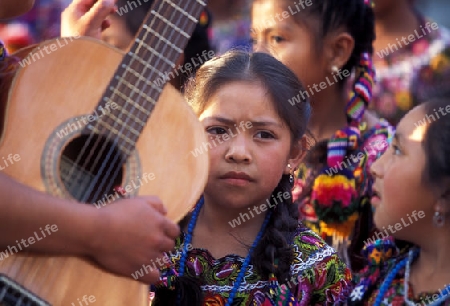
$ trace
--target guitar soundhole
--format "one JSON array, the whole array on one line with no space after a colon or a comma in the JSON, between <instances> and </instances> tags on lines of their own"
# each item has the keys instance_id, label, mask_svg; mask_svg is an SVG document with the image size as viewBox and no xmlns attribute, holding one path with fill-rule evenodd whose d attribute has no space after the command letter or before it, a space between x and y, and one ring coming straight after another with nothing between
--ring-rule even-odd
<instances>
[{"instance_id":1,"label":"guitar soundhole","mask_svg":"<svg viewBox=\"0 0 450 306\"><path fill-rule=\"evenodd\" d=\"M123 178L123 172L124 158L117 146L106 138L100 135L90 134L92 135L80 135L69 142L62 152L59 167L60 178L65 188L73 198L81 202L88 203L102 203L111 202L117 199L117 193L114 188L121 185Z\"/></svg>"}]
</instances>

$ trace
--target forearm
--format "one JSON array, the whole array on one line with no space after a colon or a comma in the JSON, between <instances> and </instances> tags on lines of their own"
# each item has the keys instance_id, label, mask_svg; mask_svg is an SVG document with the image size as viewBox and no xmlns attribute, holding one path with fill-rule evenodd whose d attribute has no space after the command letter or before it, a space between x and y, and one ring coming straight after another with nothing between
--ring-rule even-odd
<instances>
[{"instance_id":1,"label":"forearm","mask_svg":"<svg viewBox=\"0 0 450 306\"><path fill-rule=\"evenodd\" d=\"M32 189L17 182L0 172L0 234L0 252L11 246L18 248L18 244L27 250L78 255L86 255L93 225L95 221L95 214L97 209L87 205L56 198Z\"/></svg>"}]
</instances>

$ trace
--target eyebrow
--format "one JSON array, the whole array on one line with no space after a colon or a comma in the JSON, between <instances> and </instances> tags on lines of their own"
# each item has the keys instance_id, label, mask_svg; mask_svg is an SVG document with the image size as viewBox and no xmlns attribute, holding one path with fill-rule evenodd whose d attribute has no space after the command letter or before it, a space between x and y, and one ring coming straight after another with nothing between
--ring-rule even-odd
<instances>
[{"instance_id":1,"label":"eyebrow","mask_svg":"<svg viewBox=\"0 0 450 306\"><path fill-rule=\"evenodd\" d=\"M256 34L256 30L258 29L259 30L264 34L262 35L266 35L269 33L273 31L281 30L282 31L291 31L291 27L283 24L279 24L275 27L270 27L262 28L262 32L261 29L261 27L251 27L250 30L250 34Z\"/></svg>"},{"instance_id":2,"label":"eyebrow","mask_svg":"<svg viewBox=\"0 0 450 306\"><path fill-rule=\"evenodd\" d=\"M266 121L263 120L259 121L250 121L253 127L259 127L274 126L281 127L283 126L279 123L274 121ZM215 120L228 125L238 124L238 123L230 119L218 116L214 116L210 117L204 118L210 120Z\"/></svg>"}]
</instances>

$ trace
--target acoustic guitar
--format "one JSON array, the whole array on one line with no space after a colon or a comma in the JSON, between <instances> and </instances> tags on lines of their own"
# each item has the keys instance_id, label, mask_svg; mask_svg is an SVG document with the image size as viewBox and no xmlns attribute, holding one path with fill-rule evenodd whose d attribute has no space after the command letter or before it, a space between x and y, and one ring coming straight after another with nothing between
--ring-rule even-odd
<instances>
[{"instance_id":1,"label":"acoustic guitar","mask_svg":"<svg viewBox=\"0 0 450 306\"><path fill-rule=\"evenodd\" d=\"M163 85L155 81L172 71L190 36L205 5L202 0L156 0L137 35L132 48L126 54L100 41L88 38L56 39L44 42L28 54L32 62L18 69L11 83L6 104L4 129L1 137L0 156L16 158L2 171L21 183L56 196L94 204L98 209L119 198L140 195L157 195L167 207L169 218L177 222L191 209L201 194L206 183L208 170L208 156L191 153L206 141L204 130L193 111L178 91L168 84ZM109 273L86 258L29 254L25 249L0 260L0 305L89 305L95 301L94 305L148 305L148 285L133 279ZM36 233L43 239L44 230L36 229ZM45 55L37 59L37 52Z\"/></svg>"}]
</instances>

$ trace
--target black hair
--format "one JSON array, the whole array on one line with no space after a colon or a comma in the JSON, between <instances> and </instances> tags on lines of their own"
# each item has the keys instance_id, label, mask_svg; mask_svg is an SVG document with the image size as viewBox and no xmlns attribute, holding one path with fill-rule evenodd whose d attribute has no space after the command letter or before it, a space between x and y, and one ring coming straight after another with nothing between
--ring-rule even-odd
<instances>
[{"instance_id":1,"label":"black hair","mask_svg":"<svg viewBox=\"0 0 450 306\"><path fill-rule=\"evenodd\" d=\"M201 62L205 61L204 56L201 56L204 51L206 51L206 54L213 50L210 43L208 32L211 25L211 13L205 8L201 15L197 24L184 50L184 58L183 67L188 63L200 63L197 65L190 65L194 68L186 74L181 76L179 80L177 80L177 87L181 88L182 84L199 68ZM117 7L127 7L131 11L116 16L124 19L125 25L129 33L133 35L136 35L155 0L117 0ZM200 54L201 58L197 60Z\"/></svg>"},{"instance_id":2,"label":"black hair","mask_svg":"<svg viewBox=\"0 0 450 306\"><path fill-rule=\"evenodd\" d=\"M195 79L191 79L186 88L186 98L198 115L202 113L210 99L224 84L238 81L259 83L265 88L273 103L277 113L291 131L292 143L297 142L305 135L311 111L309 101L305 98L292 106L288 101L304 88L292 71L272 56L262 53L250 53L243 51L234 50L205 63L197 72ZM288 175L283 175L280 181L270 197L272 214L264 234L252 254L251 263L262 277L267 279L272 272L281 283L286 282L290 275L290 266L293 260L293 250L291 246L295 232L298 226L298 208L292 201L291 184ZM155 295L159 305L170 305L169 295L167 289L161 290L157 289ZM289 193L289 197L280 203L276 204L273 199L280 192ZM185 305L196 305L199 301L188 300ZM190 285L195 287L195 280L191 280ZM178 288L183 292L190 292L184 288ZM199 293L198 288L190 291ZM184 279L183 284L190 283ZM199 298L199 294L193 294Z\"/></svg>"},{"instance_id":3,"label":"black hair","mask_svg":"<svg viewBox=\"0 0 450 306\"><path fill-rule=\"evenodd\" d=\"M444 116L439 111L444 109L447 114L447 110L450 109L450 96L448 97L441 97L435 98L423 104L425 114L431 114L430 117L436 115L437 119L430 122L424 136L424 140L422 144L426 158L425 167L423 173L423 181L441 192L442 189L445 193L450 192L450 187L449 183L450 175L450 117Z\"/></svg>"}]
</instances>

